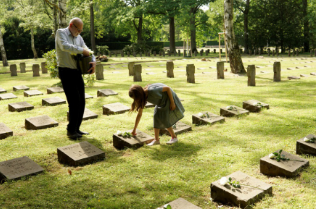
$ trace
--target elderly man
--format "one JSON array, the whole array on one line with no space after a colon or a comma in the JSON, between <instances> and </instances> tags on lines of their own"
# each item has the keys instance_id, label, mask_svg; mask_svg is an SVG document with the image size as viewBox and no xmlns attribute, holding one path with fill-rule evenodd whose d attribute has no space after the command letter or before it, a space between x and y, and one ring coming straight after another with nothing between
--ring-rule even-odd
<instances>
[{"instance_id":1,"label":"elderly man","mask_svg":"<svg viewBox=\"0 0 316 209\"><path fill-rule=\"evenodd\" d=\"M57 63L59 75L67 100L69 108L69 123L67 127L67 136L72 139L76 139L88 134L90 133L86 132L80 131L80 125L81 125L85 107L85 95L84 82L81 73L80 69L78 69L77 63L71 54L82 54L85 56L89 56L89 50L84 42L83 38L80 35L83 29L83 21L79 18L73 18L70 22L67 28L57 30L56 34L55 45L57 57ZM89 70L90 74L94 73L96 64L94 55L90 63L92 66Z\"/></svg>"}]
</instances>

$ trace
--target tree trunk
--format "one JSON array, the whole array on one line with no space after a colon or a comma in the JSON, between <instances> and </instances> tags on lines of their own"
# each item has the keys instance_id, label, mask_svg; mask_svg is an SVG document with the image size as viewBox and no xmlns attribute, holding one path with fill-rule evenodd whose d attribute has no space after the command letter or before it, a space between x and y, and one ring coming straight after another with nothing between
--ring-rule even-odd
<instances>
[{"instance_id":1,"label":"tree trunk","mask_svg":"<svg viewBox=\"0 0 316 209\"><path fill-rule=\"evenodd\" d=\"M197 51L196 42L196 30L195 19L195 15L194 8L192 8L190 9L191 15L190 22L190 26L191 42L191 53L195 53L193 52Z\"/></svg>"},{"instance_id":2,"label":"tree trunk","mask_svg":"<svg viewBox=\"0 0 316 209\"><path fill-rule=\"evenodd\" d=\"M248 54L249 44L249 39L248 32L249 34L248 26L248 22L249 6L249 1L251 0L247 0L246 3L246 4L244 12L244 40L245 44L244 42L245 47L244 52L246 54Z\"/></svg>"},{"instance_id":3,"label":"tree trunk","mask_svg":"<svg viewBox=\"0 0 316 209\"><path fill-rule=\"evenodd\" d=\"M62 28L66 28L68 24L67 25L66 16L66 6L67 0L58 0L59 2L59 9L60 7L59 14L59 26L57 27Z\"/></svg>"},{"instance_id":4,"label":"tree trunk","mask_svg":"<svg viewBox=\"0 0 316 209\"><path fill-rule=\"evenodd\" d=\"M55 36L56 32L58 28L58 18L57 13L57 9L54 5L53 10L53 17L54 21L53 26L54 24L54 29L53 34L55 38ZM57 5L57 0L54 0L54 4Z\"/></svg>"},{"instance_id":5,"label":"tree trunk","mask_svg":"<svg viewBox=\"0 0 316 209\"><path fill-rule=\"evenodd\" d=\"M244 73L246 72L243 65L238 44L235 38L234 30L233 25L233 6L232 1L234 0L224 0L224 25L226 34L225 39L227 46L229 59L230 61L230 65L232 73Z\"/></svg>"},{"instance_id":6,"label":"tree trunk","mask_svg":"<svg viewBox=\"0 0 316 209\"><path fill-rule=\"evenodd\" d=\"M307 15L307 9L308 5L307 4L307 0L303 0L303 10L304 26L304 50L305 52L309 52L309 21Z\"/></svg>"},{"instance_id":7,"label":"tree trunk","mask_svg":"<svg viewBox=\"0 0 316 209\"><path fill-rule=\"evenodd\" d=\"M142 27L143 19L142 14L139 18L139 21L137 29L137 43L141 43L142 41Z\"/></svg>"},{"instance_id":8,"label":"tree trunk","mask_svg":"<svg viewBox=\"0 0 316 209\"><path fill-rule=\"evenodd\" d=\"M7 57L6 58L6 53L3 40L3 36L1 30L1 24L0 26L0 47L2 58L3 66L8 66Z\"/></svg>"},{"instance_id":9,"label":"tree trunk","mask_svg":"<svg viewBox=\"0 0 316 209\"><path fill-rule=\"evenodd\" d=\"M91 35L90 33L91 37L91 48L94 52L96 51L95 36L94 21L94 15L93 4L93 0L90 0L90 27Z\"/></svg>"},{"instance_id":10,"label":"tree trunk","mask_svg":"<svg viewBox=\"0 0 316 209\"><path fill-rule=\"evenodd\" d=\"M170 44L169 48L171 53L174 53L176 51L175 44L175 28L174 17L169 17L170 22L169 25L170 42Z\"/></svg>"},{"instance_id":11,"label":"tree trunk","mask_svg":"<svg viewBox=\"0 0 316 209\"><path fill-rule=\"evenodd\" d=\"M35 46L34 41L34 36L33 27L31 30L31 47L34 55L34 59L37 59L38 57Z\"/></svg>"}]
</instances>

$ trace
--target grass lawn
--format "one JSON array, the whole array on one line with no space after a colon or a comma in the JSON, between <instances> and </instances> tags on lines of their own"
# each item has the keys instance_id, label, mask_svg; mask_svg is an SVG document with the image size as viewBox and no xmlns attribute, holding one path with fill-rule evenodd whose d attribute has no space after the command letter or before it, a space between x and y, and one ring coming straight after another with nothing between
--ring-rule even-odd
<instances>
[{"instance_id":1,"label":"grass lawn","mask_svg":"<svg viewBox=\"0 0 316 209\"><path fill-rule=\"evenodd\" d=\"M112 57L104 67L104 80L97 81L93 87L86 88L86 92L95 98L86 100L86 107L97 114L98 118L82 122L81 130L90 132L90 136L84 137L79 141L87 141L106 152L106 160L79 167L72 167L58 163L57 148L76 143L66 137L67 113L68 108L67 104L56 106L42 106L42 99L57 96L65 99L64 93L47 95L46 89L57 84L59 80L50 78L49 74L43 74L39 77L32 78L31 63L39 63L45 59L25 60L28 72L12 78L9 74L0 74L0 87L6 89L9 93L13 93L19 98L0 101L0 122L5 124L14 131L14 136L0 141L0 161L27 156L44 168L44 173L21 180L0 184L0 208L132 208L139 209L156 208L181 197L202 208L217 208L223 204L210 200L210 186L212 182L239 170L273 186L273 196L267 196L252 208L315 208L316 172L316 161L314 157L301 156L310 161L310 166L302 171L296 178L270 177L260 174L259 159L278 149L294 154L297 140L309 134L315 134L316 115L315 90L316 76L303 77L299 80L288 80L287 76L298 76L316 71L316 58L300 56L296 57L272 57L244 56L243 61L245 66L252 64L257 65L256 87L247 87L247 76L236 76L230 73L229 64L225 64L225 80L217 80L216 67L217 59L213 57L204 62L198 59L175 60L174 78L166 78L166 61L169 57L143 58L143 59ZM124 114L108 116L102 115L102 105L119 102L129 106L132 101L128 96L128 90L134 79L128 76L127 61L142 61L142 82L136 83L144 86L151 83L161 82L171 87L183 101L186 116L181 121L192 126L193 131L178 135L179 143L169 146L164 143L169 140L169 136L161 135L161 146L143 147L136 150L128 149L120 151L115 149L112 144L112 136L118 130L125 131L133 128L136 114ZM205 110L219 115L220 108L230 105L242 106L242 101L253 99L270 104L270 109L239 118L226 118L226 122L221 124L197 126L192 125L192 115ZM25 118L48 115L59 123L58 127L41 130L31 131L24 129ZM145 110L138 129L153 136L153 107ZM8 112L8 104L25 101L35 106L34 110L19 112ZM24 97L22 91L13 92L13 86L25 85L43 92L42 96ZM195 84L187 83L186 78L185 66L192 63L196 66ZM277 60L281 61L282 82L273 82L273 63ZM97 89L111 89L119 93L115 96L105 97L97 97ZM9 68L0 67L0 72L8 72ZM19 64L20 60L10 60L11 64L15 63ZM72 175L68 175L68 169L72 170ZM222 208L233 208L225 204ZM300 69L286 70L300 66Z\"/></svg>"}]
</instances>

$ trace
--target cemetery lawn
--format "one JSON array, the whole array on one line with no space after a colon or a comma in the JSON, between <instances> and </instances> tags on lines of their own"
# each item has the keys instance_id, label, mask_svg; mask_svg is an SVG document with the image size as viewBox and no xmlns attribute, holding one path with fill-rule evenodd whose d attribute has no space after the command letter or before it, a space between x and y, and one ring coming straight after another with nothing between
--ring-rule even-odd
<instances>
[{"instance_id":1,"label":"cemetery lawn","mask_svg":"<svg viewBox=\"0 0 316 209\"><path fill-rule=\"evenodd\" d=\"M193 58L174 62L175 67L174 72L175 78L166 78L166 61L170 58L145 58L141 61L158 61L142 63L142 82L136 83L143 86L152 83L161 82L171 87L183 101L185 116L181 121L192 126L193 131L178 135L179 143L169 146L165 143L171 138L165 135L161 136L161 146L143 147L136 149L116 150L112 143L112 135L118 131L125 131L133 128L136 113L106 116L102 114L102 105L119 102L129 107L132 101L128 96L128 89L133 83L133 77L128 76L127 62L132 60L139 61L134 58L111 58L104 67L104 80L97 81L93 87L87 87L86 92L95 98L86 100L86 107L100 116L96 119L88 120L82 123L81 130L91 133L77 142L66 137L67 113L68 105L42 106L42 99L57 96L66 100L64 93L47 94L47 88L54 86L60 81L46 74L33 78L30 64L35 60L25 60L28 72L24 74L18 72L18 77L12 77L8 74L0 74L0 88L6 89L8 93L13 93L19 98L0 101L0 121L13 130L14 136L0 140L0 161L27 156L45 169L44 173L24 179L0 184L0 208L135 208L139 209L156 208L181 197L202 208L217 208L221 203L213 202L210 198L210 184L215 181L238 170L273 186L273 196L267 196L252 207L256 208L315 208L316 172L316 157L300 156L310 161L310 166L302 171L297 177L289 179L281 177L268 177L260 173L259 159L279 149L296 154L296 141L310 134L315 134L316 124L316 76L303 77L299 80L287 80L288 76L298 76L316 71L316 58L300 56L296 57L280 57L282 82L273 82L273 64L277 57L243 57L244 65L254 64L262 68L257 68L256 87L247 87L247 75L237 77L230 73L229 64L225 63L225 80L217 80L216 63L219 59L212 58L205 62ZM255 99L270 105L270 109L239 118L226 118L226 122L221 124L196 126L192 124L192 115L206 110L219 116L220 108L232 105L242 107L242 101ZM72 167L58 163L57 148L76 143L81 141L87 141L105 152L106 156L105 160L80 167ZM60 123L57 127L34 131L25 130L25 118L47 115ZM138 129L153 136L153 108L144 109L142 120ZM35 106L33 110L21 112L8 112L8 104L25 101ZM23 91L13 91L13 86L26 85L32 90L40 90L44 95L29 97L24 97ZM186 78L185 66L192 63L196 66L195 84L187 83ZM105 97L96 97L98 89L111 89L119 93L115 96ZM10 71L1 67L0 72ZM20 61L8 61L18 65ZM232 208L228 204L221 208ZM300 69L286 70L300 66ZM37 59L37 64L45 59ZM147 75L148 71L156 74ZM113 63L125 64L109 65Z\"/></svg>"}]
</instances>

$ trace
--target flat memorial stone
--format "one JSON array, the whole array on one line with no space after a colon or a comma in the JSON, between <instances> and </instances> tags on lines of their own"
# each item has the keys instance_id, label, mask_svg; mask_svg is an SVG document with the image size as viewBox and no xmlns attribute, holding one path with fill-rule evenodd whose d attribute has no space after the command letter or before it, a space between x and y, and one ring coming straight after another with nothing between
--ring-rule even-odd
<instances>
[{"instance_id":1,"label":"flat memorial stone","mask_svg":"<svg viewBox=\"0 0 316 209\"><path fill-rule=\"evenodd\" d=\"M145 108L150 108L155 107L155 105L149 102L147 102L145 106Z\"/></svg>"},{"instance_id":2,"label":"flat memorial stone","mask_svg":"<svg viewBox=\"0 0 316 209\"><path fill-rule=\"evenodd\" d=\"M86 120L98 118L98 115L93 112L90 110L86 108L85 107L83 118L83 120ZM69 122L69 111L67 111L67 119Z\"/></svg>"},{"instance_id":3,"label":"flat memorial stone","mask_svg":"<svg viewBox=\"0 0 316 209\"><path fill-rule=\"evenodd\" d=\"M316 76L316 73L315 72L311 72L310 75Z\"/></svg>"},{"instance_id":4,"label":"flat memorial stone","mask_svg":"<svg viewBox=\"0 0 316 209\"><path fill-rule=\"evenodd\" d=\"M6 93L8 91L4 90L6 89L0 88L0 93Z\"/></svg>"},{"instance_id":5,"label":"flat memorial stone","mask_svg":"<svg viewBox=\"0 0 316 209\"><path fill-rule=\"evenodd\" d=\"M43 95L44 94L40 91L36 90L27 90L29 91L24 91L24 96L27 97L35 96L39 95Z\"/></svg>"},{"instance_id":6,"label":"flat memorial stone","mask_svg":"<svg viewBox=\"0 0 316 209\"><path fill-rule=\"evenodd\" d=\"M232 181L238 181L240 184L240 188L235 188L228 184L222 185L220 184L220 180L214 181L216 182L211 183L211 197L214 201L218 201L226 204L231 203L242 208L250 207L251 205L255 203L261 199L267 194L272 195L272 186L255 178L241 172L242 171L237 171L226 177L228 178L232 178Z\"/></svg>"},{"instance_id":7,"label":"flat memorial stone","mask_svg":"<svg viewBox=\"0 0 316 209\"><path fill-rule=\"evenodd\" d=\"M167 204L168 205L170 205L172 209L203 209L193 204L182 198L179 198ZM163 206L160 207L156 209L165 209L165 207Z\"/></svg>"},{"instance_id":8,"label":"flat memorial stone","mask_svg":"<svg viewBox=\"0 0 316 209\"><path fill-rule=\"evenodd\" d=\"M13 87L13 91L23 90L26 91L24 90L29 90L29 87L25 86L26 85L22 85L20 86L15 86Z\"/></svg>"},{"instance_id":9,"label":"flat memorial stone","mask_svg":"<svg viewBox=\"0 0 316 209\"><path fill-rule=\"evenodd\" d=\"M85 93L85 99L92 99L94 97L90 95L88 95L90 94Z\"/></svg>"},{"instance_id":10,"label":"flat memorial stone","mask_svg":"<svg viewBox=\"0 0 316 209\"><path fill-rule=\"evenodd\" d=\"M35 130L48 128L58 126L58 122L57 122L48 116L46 115L42 115L44 116L39 116L25 119L25 128L28 130Z\"/></svg>"},{"instance_id":11,"label":"flat memorial stone","mask_svg":"<svg viewBox=\"0 0 316 209\"><path fill-rule=\"evenodd\" d=\"M300 74L300 77L309 77L309 75L305 74Z\"/></svg>"},{"instance_id":12,"label":"flat memorial stone","mask_svg":"<svg viewBox=\"0 0 316 209\"><path fill-rule=\"evenodd\" d=\"M63 88L59 87L50 87L52 88L47 88L47 94L60 93L64 92Z\"/></svg>"},{"instance_id":13,"label":"flat memorial stone","mask_svg":"<svg viewBox=\"0 0 316 209\"><path fill-rule=\"evenodd\" d=\"M215 114L205 111L200 113L204 114L202 115L204 116L199 116L199 114L193 114L192 117L192 123L197 125L208 124L214 124L218 122L225 122L225 118L221 116L219 116ZM208 113L208 117L207 115Z\"/></svg>"},{"instance_id":14,"label":"flat memorial stone","mask_svg":"<svg viewBox=\"0 0 316 209\"><path fill-rule=\"evenodd\" d=\"M17 158L5 161L0 162L0 182L2 182L6 180L16 180L26 176L33 175L43 172L44 170L43 168L27 157L25 156L23 157Z\"/></svg>"},{"instance_id":15,"label":"flat memorial stone","mask_svg":"<svg viewBox=\"0 0 316 209\"><path fill-rule=\"evenodd\" d=\"M281 155L284 155L285 158L289 158L290 160L285 161L281 160L280 163L273 159L270 159L268 155L260 159L260 172L266 175L273 176L278 176L293 177L297 176L298 172L300 171L302 167L307 166L309 166L309 161L301 158L295 155L282 151ZM275 151L279 153L279 150Z\"/></svg>"},{"instance_id":16,"label":"flat memorial stone","mask_svg":"<svg viewBox=\"0 0 316 209\"><path fill-rule=\"evenodd\" d=\"M49 106L53 106L62 104L66 104L66 101L63 99L59 97L54 97L50 98L42 99L42 106L46 106L45 105Z\"/></svg>"},{"instance_id":17,"label":"flat memorial stone","mask_svg":"<svg viewBox=\"0 0 316 209\"><path fill-rule=\"evenodd\" d=\"M0 94L0 100L4 100L17 98L17 96L12 93L6 93L4 94Z\"/></svg>"},{"instance_id":18,"label":"flat memorial stone","mask_svg":"<svg viewBox=\"0 0 316 209\"><path fill-rule=\"evenodd\" d=\"M0 139L4 139L8 137L13 136L13 131L9 128L3 123L0 123Z\"/></svg>"},{"instance_id":19,"label":"flat memorial stone","mask_svg":"<svg viewBox=\"0 0 316 209\"><path fill-rule=\"evenodd\" d=\"M119 94L114 91L110 89L105 89L103 90L98 90L97 95L99 97L103 97L106 96L104 97L113 95L117 95Z\"/></svg>"},{"instance_id":20,"label":"flat memorial stone","mask_svg":"<svg viewBox=\"0 0 316 209\"><path fill-rule=\"evenodd\" d=\"M173 129L175 134L177 135L188 131L192 131L192 127L182 122L178 121L175 125L172 126ZM170 135L170 134L167 129L160 129L160 134L165 134Z\"/></svg>"},{"instance_id":21,"label":"flat memorial stone","mask_svg":"<svg viewBox=\"0 0 316 209\"><path fill-rule=\"evenodd\" d=\"M113 103L111 104L103 105L103 115L104 115L121 114L126 112L130 110L130 107L128 107L120 103Z\"/></svg>"},{"instance_id":22,"label":"flat memorial stone","mask_svg":"<svg viewBox=\"0 0 316 209\"><path fill-rule=\"evenodd\" d=\"M220 115L226 117L231 117L238 116L236 117L243 115L249 114L249 111L239 107L232 105L230 106L228 106L224 108L220 108Z\"/></svg>"},{"instance_id":23,"label":"flat memorial stone","mask_svg":"<svg viewBox=\"0 0 316 209\"><path fill-rule=\"evenodd\" d=\"M256 100L247 100L249 101L244 101L243 104L243 109L245 109L249 111L250 112L259 112L264 108L269 109L269 105Z\"/></svg>"},{"instance_id":24,"label":"flat memorial stone","mask_svg":"<svg viewBox=\"0 0 316 209\"><path fill-rule=\"evenodd\" d=\"M96 161L102 160L105 158L105 154L103 151L86 141L62 147L57 148L58 161L61 163L73 166L77 166L92 163Z\"/></svg>"},{"instance_id":25,"label":"flat memorial stone","mask_svg":"<svg viewBox=\"0 0 316 209\"><path fill-rule=\"evenodd\" d=\"M34 106L26 102L17 102L19 103L14 103L8 104L8 108L10 112L15 112L15 111L19 112L29 110L34 109Z\"/></svg>"},{"instance_id":26,"label":"flat memorial stone","mask_svg":"<svg viewBox=\"0 0 316 209\"><path fill-rule=\"evenodd\" d=\"M305 137L300 139L296 142L296 154L301 154L312 155L316 156L316 144L314 140L314 142L310 142L304 141L304 138L312 139L316 139L316 135L310 134Z\"/></svg>"},{"instance_id":27,"label":"flat memorial stone","mask_svg":"<svg viewBox=\"0 0 316 209\"><path fill-rule=\"evenodd\" d=\"M142 146L146 143L146 144L151 142L155 138L145 133L138 130L136 130L136 136L126 137L116 135L118 134L113 134L113 145L115 148L120 150L126 148L134 148L136 149ZM125 131L128 132L132 132L132 130L128 130L130 131Z\"/></svg>"},{"instance_id":28,"label":"flat memorial stone","mask_svg":"<svg viewBox=\"0 0 316 209\"><path fill-rule=\"evenodd\" d=\"M296 79L300 79L300 77L294 76L288 76L288 79L291 80Z\"/></svg>"}]
</instances>

